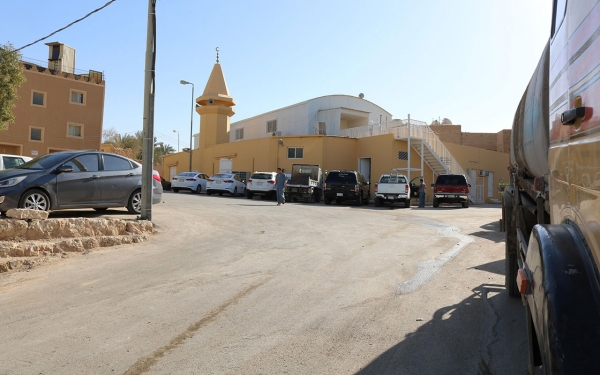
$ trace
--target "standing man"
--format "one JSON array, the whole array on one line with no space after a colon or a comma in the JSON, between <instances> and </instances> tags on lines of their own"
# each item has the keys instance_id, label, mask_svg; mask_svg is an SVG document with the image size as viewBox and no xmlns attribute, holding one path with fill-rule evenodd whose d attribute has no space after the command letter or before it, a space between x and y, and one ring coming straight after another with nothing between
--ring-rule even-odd
<instances>
[{"instance_id":1,"label":"standing man","mask_svg":"<svg viewBox=\"0 0 600 375\"><path fill-rule=\"evenodd\" d=\"M424 182L423 178L421 178L418 192L419 192L419 208L424 208L425 206L425 198L426 186Z\"/></svg>"},{"instance_id":2,"label":"standing man","mask_svg":"<svg viewBox=\"0 0 600 375\"><path fill-rule=\"evenodd\" d=\"M283 173L281 168L277 168L276 182L277 206L278 206L285 203L284 191L287 184L287 180L288 180L287 176Z\"/></svg>"}]
</instances>

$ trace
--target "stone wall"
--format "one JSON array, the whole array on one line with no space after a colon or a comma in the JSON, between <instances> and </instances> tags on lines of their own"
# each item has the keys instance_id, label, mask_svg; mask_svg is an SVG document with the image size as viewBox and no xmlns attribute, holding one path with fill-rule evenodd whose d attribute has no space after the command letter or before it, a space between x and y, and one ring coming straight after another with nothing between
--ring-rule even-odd
<instances>
[{"instance_id":1,"label":"stone wall","mask_svg":"<svg viewBox=\"0 0 600 375\"><path fill-rule=\"evenodd\" d=\"M430 125L430 127L438 136L443 143L449 143L495 151L506 153L510 153L510 139L511 131L510 129L502 130L497 133L476 133L462 132L461 125Z\"/></svg>"},{"instance_id":2,"label":"stone wall","mask_svg":"<svg viewBox=\"0 0 600 375\"><path fill-rule=\"evenodd\" d=\"M472 133L464 132L461 137L463 146L467 146L480 148L492 151L497 151L497 134L493 133Z\"/></svg>"},{"instance_id":3,"label":"stone wall","mask_svg":"<svg viewBox=\"0 0 600 375\"><path fill-rule=\"evenodd\" d=\"M457 144L461 144L462 140L461 137L462 133L461 129L461 125L430 125L430 127L434 132L438 134L438 136L442 142Z\"/></svg>"},{"instance_id":4,"label":"stone wall","mask_svg":"<svg viewBox=\"0 0 600 375\"><path fill-rule=\"evenodd\" d=\"M497 133L497 143L496 147L498 152L509 153L510 153L510 146L511 130L506 129L508 130L503 130Z\"/></svg>"}]
</instances>

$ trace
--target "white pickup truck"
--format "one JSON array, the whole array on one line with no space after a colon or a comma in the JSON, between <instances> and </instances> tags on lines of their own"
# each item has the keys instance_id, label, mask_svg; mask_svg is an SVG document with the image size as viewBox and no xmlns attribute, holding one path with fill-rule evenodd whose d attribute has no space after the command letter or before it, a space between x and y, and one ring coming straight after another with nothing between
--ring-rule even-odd
<instances>
[{"instance_id":1,"label":"white pickup truck","mask_svg":"<svg viewBox=\"0 0 600 375\"><path fill-rule=\"evenodd\" d=\"M390 208L393 208L395 202L404 202L404 207L409 208L411 203L410 196L410 188L406 176L398 174L396 170L392 170L390 174L383 174L375 185L375 195L374 202L376 207L383 206L386 202L390 203Z\"/></svg>"}]
</instances>

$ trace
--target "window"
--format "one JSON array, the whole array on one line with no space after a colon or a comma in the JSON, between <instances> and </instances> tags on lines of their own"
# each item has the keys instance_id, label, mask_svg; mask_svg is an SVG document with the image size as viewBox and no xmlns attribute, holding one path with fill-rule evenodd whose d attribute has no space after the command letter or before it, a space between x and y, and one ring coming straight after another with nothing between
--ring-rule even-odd
<instances>
[{"instance_id":1,"label":"window","mask_svg":"<svg viewBox=\"0 0 600 375\"><path fill-rule=\"evenodd\" d=\"M71 97L70 99L71 103L79 104L83 105L85 104L84 99L85 96L85 92L81 91L71 90Z\"/></svg>"},{"instance_id":2,"label":"window","mask_svg":"<svg viewBox=\"0 0 600 375\"><path fill-rule=\"evenodd\" d=\"M3 161L3 164L5 169L10 169L15 168L25 163L25 161L20 157L8 156L4 156L2 157Z\"/></svg>"},{"instance_id":3,"label":"window","mask_svg":"<svg viewBox=\"0 0 600 375\"><path fill-rule=\"evenodd\" d=\"M68 129L67 136L70 137L83 138L83 125L77 124L68 124Z\"/></svg>"},{"instance_id":4,"label":"window","mask_svg":"<svg viewBox=\"0 0 600 375\"><path fill-rule=\"evenodd\" d=\"M99 170L98 165L98 154L84 154L71 159L63 165L66 166L70 166L73 168L73 172L94 172Z\"/></svg>"},{"instance_id":5,"label":"window","mask_svg":"<svg viewBox=\"0 0 600 375\"><path fill-rule=\"evenodd\" d=\"M43 142L44 130L44 128L32 127L30 127L30 140L33 141L38 141Z\"/></svg>"},{"instance_id":6,"label":"window","mask_svg":"<svg viewBox=\"0 0 600 375\"><path fill-rule=\"evenodd\" d=\"M267 122L267 133L272 133L277 131L277 119L272 120L268 121Z\"/></svg>"},{"instance_id":7,"label":"window","mask_svg":"<svg viewBox=\"0 0 600 375\"><path fill-rule=\"evenodd\" d=\"M288 159L302 159L303 157L303 148L301 147L289 147L288 150Z\"/></svg>"},{"instance_id":8,"label":"window","mask_svg":"<svg viewBox=\"0 0 600 375\"><path fill-rule=\"evenodd\" d=\"M46 93L37 91L32 91L32 105L40 106L45 107L45 99Z\"/></svg>"},{"instance_id":9,"label":"window","mask_svg":"<svg viewBox=\"0 0 600 375\"><path fill-rule=\"evenodd\" d=\"M238 128L240 129L236 129L235 136L235 140L242 140L244 137L244 129L242 128Z\"/></svg>"},{"instance_id":10,"label":"window","mask_svg":"<svg viewBox=\"0 0 600 375\"><path fill-rule=\"evenodd\" d=\"M553 37L556 32L560 27L564 19L566 10L566 0L555 0L554 4L553 15L553 20L551 30L551 37Z\"/></svg>"},{"instance_id":11,"label":"window","mask_svg":"<svg viewBox=\"0 0 600 375\"><path fill-rule=\"evenodd\" d=\"M104 171L112 171L127 170L132 169L131 163L127 160L123 158L117 156L109 155L103 155L104 167Z\"/></svg>"},{"instance_id":12,"label":"window","mask_svg":"<svg viewBox=\"0 0 600 375\"><path fill-rule=\"evenodd\" d=\"M318 122L318 133L316 134L322 135L326 135L326 122Z\"/></svg>"}]
</instances>

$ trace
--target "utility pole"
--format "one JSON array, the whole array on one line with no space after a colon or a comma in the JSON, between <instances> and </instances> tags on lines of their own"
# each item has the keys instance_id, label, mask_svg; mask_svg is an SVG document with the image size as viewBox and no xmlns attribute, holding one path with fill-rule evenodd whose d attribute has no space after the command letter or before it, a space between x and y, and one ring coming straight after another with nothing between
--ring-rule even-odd
<instances>
[{"instance_id":1,"label":"utility pole","mask_svg":"<svg viewBox=\"0 0 600 375\"><path fill-rule=\"evenodd\" d=\"M156 0L148 0L148 7L147 37L145 67L144 102L143 125L142 166L141 220L152 220L152 181L154 146L154 138L153 134L154 126L154 106L155 84L156 30Z\"/></svg>"}]
</instances>

